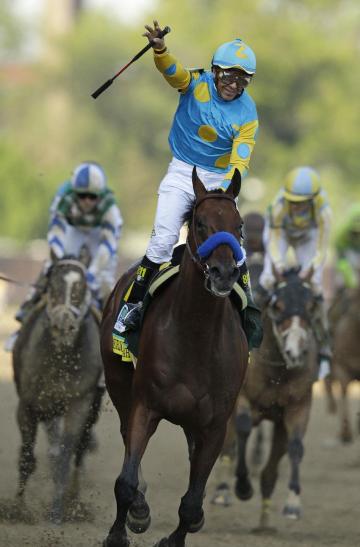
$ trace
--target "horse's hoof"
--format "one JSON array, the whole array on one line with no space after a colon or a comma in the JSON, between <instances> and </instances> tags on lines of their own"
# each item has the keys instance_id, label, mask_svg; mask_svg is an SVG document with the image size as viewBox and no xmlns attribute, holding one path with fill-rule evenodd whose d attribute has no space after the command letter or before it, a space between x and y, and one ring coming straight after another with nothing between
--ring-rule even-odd
<instances>
[{"instance_id":1,"label":"horse's hoof","mask_svg":"<svg viewBox=\"0 0 360 547\"><path fill-rule=\"evenodd\" d=\"M237 479L235 486L235 493L239 500L246 501L252 498L254 491L250 481L246 478L243 480Z\"/></svg>"},{"instance_id":2,"label":"horse's hoof","mask_svg":"<svg viewBox=\"0 0 360 547\"><path fill-rule=\"evenodd\" d=\"M301 512L301 507L292 506L288 505L285 505L283 509L282 513L286 518L294 520L298 520L301 516L302 510Z\"/></svg>"},{"instance_id":3,"label":"horse's hoof","mask_svg":"<svg viewBox=\"0 0 360 547\"><path fill-rule=\"evenodd\" d=\"M129 512L127 516L126 523L126 524L129 529L134 533L139 534L144 533L149 527L151 522L151 518L150 513L147 517L140 519L135 517Z\"/></svg>"},{"instance_id":4,"label":"horse's hoof","mask_svg":"<svg viewBox=\"0 0 360 547\"><path fill-rule=\"evenodd\" d=\"M144 496L141 492L137 492L137 495L135 500L128 511L126 523L129 529L134 533L138 534L143 533L149 528L151 521L150 510L149 506L146 501Z\"/></svg>"},{"instance_id":5,"label":"horse's hoof","mask_svg":"<svg viewBox=\"0 0 360 547\"><path fill-rule=\"evenodd\" d=\"M198 523L192 524L191 524L189 528L188 533L195 533L197 532L203 527L205 520L204 514L203 513L201 519Z\"/></svg>"},{"instance_id":6,"label":"horse's hoof","mask_svg":"<svg viewBox=\"0 0 360 547\"><path fill-rule=\"evenodd\" d=\"M226 507L232 505L232 497L231 492L229 486L225 483L218 486L213 496L210 501L211 504Z\"/></svg>"}]
</instances>

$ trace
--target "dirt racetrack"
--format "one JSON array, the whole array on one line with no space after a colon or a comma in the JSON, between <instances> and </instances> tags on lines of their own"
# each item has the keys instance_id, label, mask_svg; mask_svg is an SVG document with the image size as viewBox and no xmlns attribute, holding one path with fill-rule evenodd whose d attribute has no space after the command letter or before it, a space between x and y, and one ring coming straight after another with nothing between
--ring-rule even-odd
<instances>
[{"instance_id":1,"label":"dirt racetrack","mask_svg":"<svg viewBox=\"0 0 360 547\"><path fill-rule=\"evenodd\" d=\"M202 532L188 536L187 546L192 547L291 547L295 545L310 547L329 546L354 547L360 545L360 438L356 428L356 414L359 410L359 392L356 387L352 390L351 407L355 442L343 447L337 439L338 418L327 414L320 386L316 384L315 397L310 425L305 441L305 455L302 468L302 499L304 511L303 519L296 521L285 520L280 513L287 494L288 464L285 456L280 467L280 476L274 496L272 518L278 533L270 535L256 535L252 531L258 524L260 502L258 478L254 477L255 497L246 503L237 501L229 508L214 507L209 502L215 480L214 472L210 478L204 505L206 521ZM82 480L82 501L92 514L92 518L84 522L68 523L60 527L50 525L44 516L51 498L52 486L47 462L45 438L42 429L39 433L36 453L38 460L37 470L29 482L25 498L37 521L31 525L18 522L0 521L0 547L60 547L64 546L83 547L99 547L114 519L115 506L113 484L122 464L123 450L120 441L118 419L110 401L106 397L96 431L99 444L98 450L87 458ZM148 484L147 498L152 509L152 525L144 535L139 536L129 533L132 547L153 546L160 538L172 531L177 523L177 511L180 499L187 487L188 467L185 440L180 429L163 422L151 442L145 455L143 468ZM16 395L12 381L9 355L0 349L0 503L2 507L14 499L17 482L17 458L19 438L15 417ZM15 325L7 314L0 319L0 344Z\"/></svg>"}]
</instances>

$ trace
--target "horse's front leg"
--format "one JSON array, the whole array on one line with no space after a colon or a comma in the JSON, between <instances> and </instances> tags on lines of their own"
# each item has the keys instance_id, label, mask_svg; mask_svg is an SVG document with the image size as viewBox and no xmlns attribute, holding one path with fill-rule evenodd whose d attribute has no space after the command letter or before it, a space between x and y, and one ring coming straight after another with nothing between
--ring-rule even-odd
<instances>
[{"instance_id":1,"label":"horse's front leg","mask_svg":"<svg viewBox=\"0 0 360 547\"><path fill-rule=\"evenodd\" d=\"M270 529L270 514L271 498L278 476L278 466L282 456L286 453L288 436L283 421L280 421L274 424L271 447L270 454L266 465L261 474L260 481L262 500L262 504L259 527L260 530L266 530Z\"/></svg>"},{"instance_id":2,"label":"horse's front leg","mask_svg":"<svg viewBox=\"0 0 360 547\"><path fill-rule=\"evenodd\" d=\"M179 509L179 524L176 530L167 538L163 538L155 547L184 547L187 533L193 533L199 531L202 527L204 523L203 500L206 483L216 460L219 455L223 444L226 431L226 424L215 429L211 428L198 432L193 436L195 444L194 450L191 458L189 487L182 499Z\"/></svg>"},{"instance_id":3,"label":"horse's front leg","mask_svg":"<svg viewBox=\"0 0 360 547\"><path fill-rule=\"evenodd\" d=\"M24 402L20 400L17 411L17 419L21 436L21 443L19 461L19 487L17 492L17 496L19 499L23 499L26 484L30 475L33 473L36 467L36 462L34 454L34 446L36 438L37 426L37 420L30 408Z\"/></svg>"},{"instance_id":4,"label":"horse's front leg","mask_svg":"<svg viewBox=\"0 0 360 547\"><path fill-rule=\"evenodd\" d=\"M129 543L125 527L127 520L128 512L141 493L138 489L139 481L139 470L140 462L150 438L155 431L159 422L160 417L152 411L148 409L146 405L139 402L134 402L134 409L130 417L125 442L125 456L122 470L119 476L116 480L114 489L117 507L116 518L103 545L105 547L128 547ZM138 519L137 526L130 526L131 530L138 533L145 531L150 523L150 516L145 514L143 523Z\"/></svg>"},{"instance_id":5,"label":"horse's front leg","mask_svg":"<svg viewBox=\"0 0 360 547\"><path fill-rule=\"evenodd\" d=\"M253 422L250 410L248 406L240 406L236 419L237 445L238 450L237 457L235 492L237 497L241 500L245 501L250 499L253 495L253 488L249 477L249 473L246 461L246 454L247 444L252 428Z\"/></svg>"},{"instance_id":6,"label":"horse's front leg","mask_svg":"<svg viewBox=\"0 0 360 547\"><path fill-rule=\"evenodd\" d=\"M300 495L301 490L300 483L300 464L302 460L304 452L303 440L306 430L310 415L311 401L310 397L300 405L292 406L286 409L284 415L284 421L288 436L288 454L290 461L291 470L289 484L289 494L282 513L287 517L293 519L298 519L301 515L302 509Z\"/></svg>"},{"instance_id":7,"label":"horse's front leg","mask_svg":"<svg viewBox=\"0 0 360 547\"><path fill-rule=\"evenodd\" d=\"M64 499L69 483L70 468L71 458L74 453L82 433L92 400L92 395L91 393L83 399L73 402L70 407L64 418L64 427L62 436L60 440L60 452L55 462L53 471L54 489L55 490L49 517L52 522L59 525L64 519ZM75 499L78 495L78 491L71 493ZM77 480L73 483L78 487Z\"/></svg>"}]
</instances>

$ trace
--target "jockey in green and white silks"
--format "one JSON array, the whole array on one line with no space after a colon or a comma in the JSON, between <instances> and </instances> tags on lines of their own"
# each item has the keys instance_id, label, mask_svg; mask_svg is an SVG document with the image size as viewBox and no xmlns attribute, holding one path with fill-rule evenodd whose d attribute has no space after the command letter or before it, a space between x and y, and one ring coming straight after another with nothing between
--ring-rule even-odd
<instances>
[{"instance_id":1,"label":"jockey in green and white silks","mask_svg":"<svg viewBox=\"0 0 360 547\"><path fill-rule=\"evenodd\" d=\"M82 245L87 245L91 255L91 260L88 270L88 283L93 292L98 292L99 298L103 301L111 291L114 285L117 265L117 248L123 222L121 214L111 190L107 187L105 173L99 165L88 162L79 165L75 170L71 180L64 183L58 191L50 207L50 220L47 238L51 250L57 258L61 258L66 254L78 255Z\"/></svg>"},{"instance_id":2,"label":"jockey in green and white silks","mask_svg":"<svg viewBox=\"0 0 360 547\"><path fill-rule=\"evenodd\" d=\"M329 238L332 214L325 191L321 188L319 176L315 170L305 165L292 170L285 179L284 185L269 208L265 220L264 239L265 253L264 268L260 278L260 286L258 290L259 301L266 299L275 282L273 266L280 275L288 266L287 261L288 248L292 248L295 254L300 271L299 276L305 280L309 280L317 297L317 308L314 312L314 330L319 346L319 360L322 365L320 376L324 377L329 369L331 354L329 343L328 324L323 298L323 285L322 281L323 269L329 242Z\"/></svg>"},{"instance_id":3,"label":"jockey in green and white silks","mask_svg":"<svg viewBox=\"0 0 360 547\"><path fill-rule=\"evenodd\" d=\"M245 90L256 71L256 60L254 52L242 40L237 39L219 46L212 59L211 71L185 69L167 49L163 38L158 38L159 24L154 20L154 27L146 25L146 36L153 45L155 65L170 85L180 92L179 104L174 117L169 137L170 148L173 156L166 174L159 187L157 207L152 235L148 247L137 272L137 276L128 297L128 301L119 314L123 330L135 328L138 326L142 301L150 281L160 264L171 259L173 247L177 242L185 213L193 203L195 198L192 183L192 174L193 166L197 166L198 174L207 190L220 189L227 190L236 167L243 177L246 175L254 146L258 127L258 121L255 103Z\"/></svg>"},{"instance_id":4,"label":"jockey in green and white silks","mask_svg":"<svg viewBox=\"0 0 360 547\"><path fill-rule=\"evenodd\" d=\"M91 258L87 273L88 285L91 291L93 303L96 307L101 308L111 291L115 283L117 263L117 248L123 222L122 217L111 190L107 188L106 177L101 166L93 162L85 162L76 167L70 180L62 184L55 196L50 208L50 219L47 237L50 249L51 259L46 261L35 283L14 317L21 323L28 317L34 306L41 298L47 289L49 272L54 259L60 259L65 255L78 256L83 245L87 246ZM18 335L18 331L11 335L5 343L5 349L11 352Z\"/></svg>"}]
</instances>

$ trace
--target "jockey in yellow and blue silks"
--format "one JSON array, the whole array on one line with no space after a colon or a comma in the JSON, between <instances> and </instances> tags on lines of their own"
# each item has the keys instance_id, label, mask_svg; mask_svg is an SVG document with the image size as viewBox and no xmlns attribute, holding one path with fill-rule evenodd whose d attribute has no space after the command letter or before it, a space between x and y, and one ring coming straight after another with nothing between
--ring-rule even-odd
<instances>
[{"instance_id":1,"label":"jockey in yellow and blue silks","mask_svg":"<svg viewBox=\"0 0 360 547\"><path fill-rule=\"evenodd\" d=\"M319 345L319 359L329 362L331 355L329 344L327 318L322 296L323 285L322 274L329 242L329 236L332 216L326 193L321 186L319 175L313 168L302 166L291 170L286 177L283 186L268 210L265 221L264 238L265 253L264 268L260 278L260 285L257 292L259 301L266 299L275 282L274 269L280 274L288 267L287 260L287 253L289 248L293 248L300 270L299 276L305 280L310 280L314 291L317 296L317 307L313 315L315 332Z\"/></svg>"},{"instance_id":2,"label":"jockey in yellow and blue silks","mask_svg":"<svg viewBox=\"0 0 360 547\"><path fill-rule=\"evenodd\" d=\"M159 187L157 208L153 231L148 247L139 267L136 279L128 296L128 301L121 311L117 323L124 330L138 327L141 304L152 276L161 263L171 260L173 246L177 243L185 212L191 207L195 198L192 185L192 171L194 164L207 190L220 189L227 190L236 167L245 177L254 146L258 125L255 103L245 90L256 71L256 58L251 48L239 38L221 45L213 55L211 71L185 69L167 49L163 38L158 38L159 26L155 20L153 27L146 25L146 36L153 45L155 65L170 85L180 92L179 104L174 117L169 137L169 142L173 157L166 174ZM246 285L246 290L250 293L250 287Z\"/></svg>"}]
</instances>

